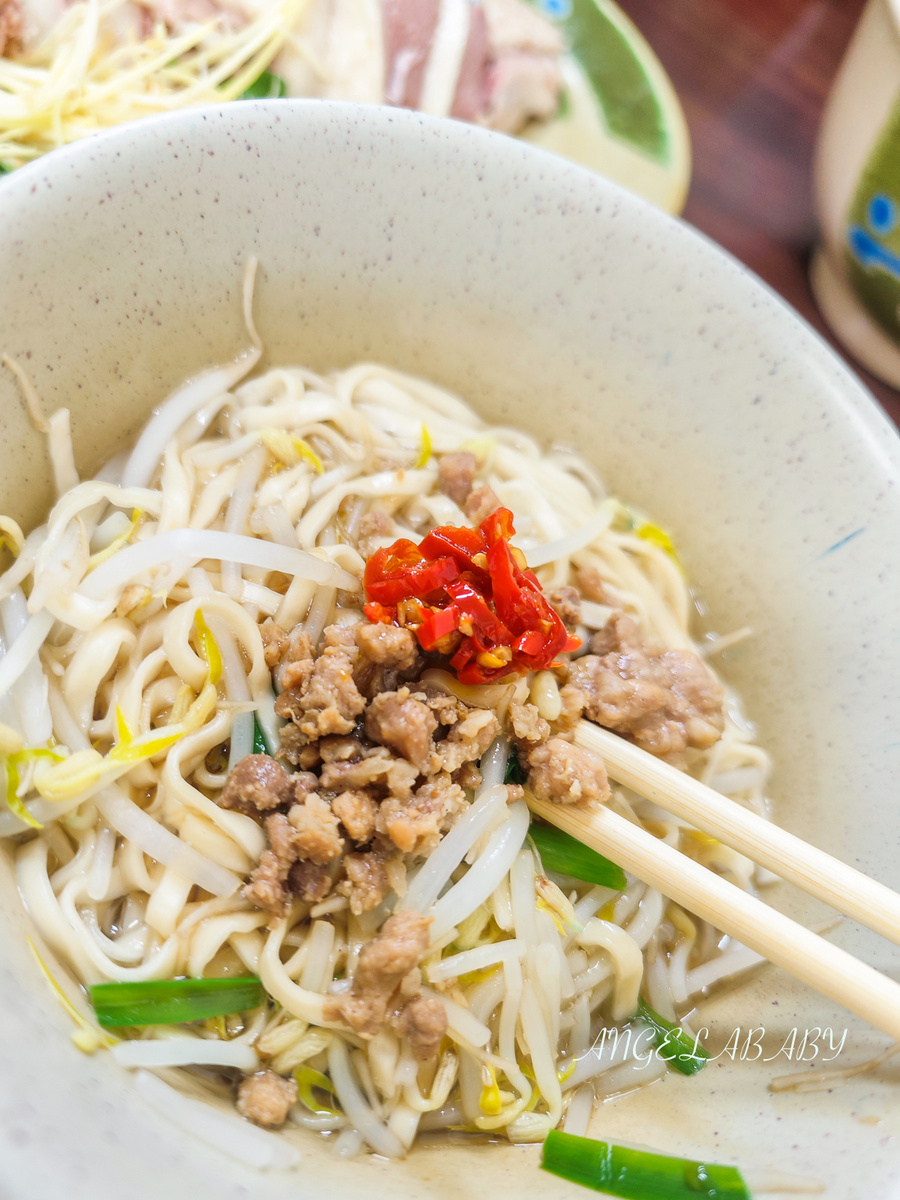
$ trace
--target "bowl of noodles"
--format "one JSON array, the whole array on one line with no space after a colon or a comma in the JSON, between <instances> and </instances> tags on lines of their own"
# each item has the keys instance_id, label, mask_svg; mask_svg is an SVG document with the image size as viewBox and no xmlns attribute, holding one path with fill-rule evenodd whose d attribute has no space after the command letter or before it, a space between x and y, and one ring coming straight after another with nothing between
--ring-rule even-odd
<instances>
[{"instance_id":1,"label":"bowl of noodles","mask_svg":"<svg viewBox=\"0 0 900 1200\"><path fill-rule=\"evenodd\" d=\"M0 191L2 516L0 719L6 802L0 809L0 986L5 1092L0 1137L7 1194L130 1195L349 1195L580 1194L538 1167L597 1137L613 1161L654 1176L642 1196L677 1177L690 1194L739 1196L796 1188L849 1197L889 1194L898 1080L882 1036L606 857L534 817L540 805L607 811L807 925L829 929L827 913L727 846L618 783L582 731L594 725L889 883L898 829L891 784L896 755L898 444L885 418L827 347L741 267L677 222L574 165L485 131L409 113L301 100L185 111L91 138L16 172ZM829 936L888 971L898 963L848 921Z\"/></svg>"}]
</instances>

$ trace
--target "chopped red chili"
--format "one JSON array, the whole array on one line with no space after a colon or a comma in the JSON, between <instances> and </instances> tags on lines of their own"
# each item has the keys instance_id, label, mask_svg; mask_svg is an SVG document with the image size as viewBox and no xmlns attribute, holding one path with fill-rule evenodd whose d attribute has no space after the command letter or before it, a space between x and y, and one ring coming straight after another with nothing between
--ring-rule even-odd
<instances>
[{"instance_id":1,"label":"chopped red chili","mask_svg":"<svg viewBox=\"0 0 900 1200\"><path fill-rule=\"evenodd\" d=\"M366 615L372 622L409 624L424 651L435 651L451 637L454 650L450 663L463 683L488 683L512 674L550 667L559 653L579 648L580 640L569 636L562 620L544 596L536 575L525 567L523 554L508 544L515 533L512 512L500 507L477 528L442 526L431 531L418 546L404 538L372 555L365 568Z\"/></svg>"}]
</instances>

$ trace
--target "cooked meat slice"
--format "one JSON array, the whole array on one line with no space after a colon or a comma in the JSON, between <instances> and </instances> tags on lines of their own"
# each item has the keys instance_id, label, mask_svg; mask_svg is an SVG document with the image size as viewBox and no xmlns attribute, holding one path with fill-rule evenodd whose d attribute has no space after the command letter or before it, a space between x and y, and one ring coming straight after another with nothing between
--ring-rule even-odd
<instances>
[{"instance_id":1,"label":"cooked meat slice","mask_svg":"<svg viewBox=\"0 0 900 1200\"><path fill-rule=\"evenodd\" d=\"M18 0L0 0L0 57L9 56L13 50L20 46L23 30L22 10Z\"/></svg>"},{"instance_id":2,"label":"cooked meat slice","mask_svg":"<svg viewBox=\"0 0 900 1200\"><path fill-rule=\"evenodd\" d=\"M559 34L554 26L532 8L518 0L483 0L493 59L488 74L488 104L483 118L490 127L506 133L516 134L531 120L549 119L557 109L562 83L560 56L563 50Z\"/></svg>"},{"instance_id":3,"label":"cooked meat slice","mask_svg":"<svg viewBox=\"0 0 900 1200\"><path fill-rule=\"evenodd\" d=\"M508 713L508 718L512 734L517 746L526 751L537 744L547 741L551 732L549 723L541 717L536 706L530 702L524 704L513 701L509 704Z\"/></svg>"},{"instance_id":4,"label":"cooked meat slice","mask_svg":"<svg viewBox=\"0 0 900 1200\"><path fill-rule=\"evenodd\" d=\"M357 762L344 762L326 763L322 770L320 784L323 790L338 792L361 789L373 785L390 795L401 797L410 795L419 772L412 764L391 754L388 750L380 747Z\"/></svg>"},{"instance_id":5,"label":"cooked meat slice","mask_svg":"<svg viewBox=\"0 0 900 1200\"><path fill-rule=\"evenodd\" d=\"M398 626L363 621L354 627L354 634L360 653L354 677L357 688L369 700L383 692L396 690L401 685L419 676L424 663L417 641L410 629Z\"/></svg>"},{"instance_id":6,"label":"cooked meat slice","mask_svg":"<svg viewBox=\"0 0 900 1200\"><path fill-rule=\"evenodd\" d=\"M319 740L318 749L322 763L343 762L355 762L364 757L365 749L361 741L355 737L334 735Z\"/></svg>"},{"instance_id":7,"label":"cooked meat slice","mask_svg":"<svg viewBox=\"0 0 900 1200\"><path fill-rule=\"evenodd\" d=\"M471 791L476 791L482 782L482 774L478 768L472 763L465 763L459 770L456 775L456 781L463 789Z\"/></svg>"},{"instance_id":8,"label":"cooked meat slice","mask_svg":"<svg viewBox=\"0 0 900 1200\"><path fill-rule=\"evenodd\" d=\"M482 0L492 47L496 53L509 50L531 51L559 57L563 50L561 38L557 28L522 0Z\"/></svg>"},{"instance_id":9,"label":"cooked meat slice","mask_svg":"<svg viewBox=\"0 0 900 1200\"><path fill-rule=\"evenodd\" d=\"M306 661L314 658L314 649L309 635L302 626L296 626L289 637L289 647L286 658L286 662Z\"/></svg>"},{"instance_id":10,"label":"cooked meat slice","mask_svg":"<svg viewBox=\"0 0 900 1200\"><path fill-rule=\"evenodd\" d=\"M382 0L385 55L385 102L393 106L415 108L418 104L422 88L424 73L441 8L440 0Z\"/></svg>"},{"instance_id":11,"label":"cooked meat slice","mask_svg":"<svg viewBox=\"0 0 900 1200\"><path fill-rule=\"evenodd\" d=\"M593 635L590 644L590 654L602 656L613 651L618 652L634 651L645 655L659 653L659 648L641 640L635 622L622 611L614 611L604 626Z\"/></svg>"},{"instance_id":12,"label":"cooked meat slice","mask_svg":"<svg viewBox=\"0 0 900 1200\"><path fill-rule=\"evenodd\" d=\"M386 866L385 854L379 848L365 853L350 853L345 856L343 865L346 878L339 883L337 891L348 898L351 911L356 915L371 910L379 905L391 889Z\"/></svg>"},{"instance_id":13,"label":"cooked meat slice","mask_svg":"<svg viewBox=\"0 0 900 1200\"><path fill-rule=\"evenodd\" d=\"M304 901L314 903L322 900L330 891L333 880L332 872L326 867L307 861L298 860L290 868L286 885L290 891Z\"/></svg>"},{"instance_id":14,"label":"cooked meat slice","mask_svg":"<svg viewBox=\"0 0 900 1200\"><path fill-rule=\"evenodd\" d=\"M576 573L576 585L584 598L593 602L603 605L609 605L610 601L606 591L602 575L596 567L586 567L579 569Z\"/></svg>"},{"instance_id":15,"label":"cooked meat slice","mask_svg":"<svg viewBox=\"0 0 900 1200\"><path fill-rule=\"evenodd\" d=\"M258 865L251 874L248 882L243 889L243 895L250 903L277 916L285 916L291 906L291 896L285 885L286 869L283 863L271 849L265 849L262 854Z\"/></svg>"},{"instance_id":16,"label":"cooked meat slice","mask_svg":"<svg viewBox=\"0 0 900 1200\"><path fill-rule=\"evenodd\" d=\"M276 701L275 710L278 715L298 720L302 713L299 701L311 677L314 665L314 658L294 659L283 664L277 677L283 693Z\"/></svg>"},{"instance_id":17,"label":"cooked meat slice","mask_svg":"<svg viewBox=\"0 0 900 1200\"><path fill-rule=\"evenodd\" d=\"M572 686L580 690L584 698L585 715L600 724L623 734L628 734L665 713L667 696L645 656L611 654L601 656L589 655L575 662L570 678Z\"/></svg>"},{"instance_id":18,"label":"cooked meat slice","mask_svg":"<svg viewBox=\"0 0 900 1200\"><path fill-rule=\"evenodd\" d=\"M501 0L491 6L472 3L465 6L468 27L459 65L450 114L458 119L484 122L492 109L490 91L492 71L524 57L545 62L556 70L556 92L559 86L561 42L553 26L519 0ZM421 105L433 54L439 53L434 43L441 10L439 0L382 0L384 17L385 72L384 102L415 108ZM526 81L514 111L500 106L511 132L517 132L528 119L547 107L542 95L531 95L534 85Z\"/></svg>"},{"instance_id":19,"label":"cooked meat slice","mask_svg":"<svg viewBox=\"0 0 900 1200\"><path fill-rule=\"evenodd\" d=\"M306 737L293 722L289 721L281 728L281 745L277 752L278 757L296 766L300 766L304 772L318 765L321 759L317 743L310 744ZM276 713L279 705L276 701Z\"/></svg>"},{"instance_id":20,"label":"cooked meat slice","mask_svg":"<svg viewBox=\"0 0 900 1200\"><path fill-rule=\"evenodd\" d=\"M387 919L376 938L365 946L360 954L353 984L361 988L383 986L392 979L396 984L411 970L417 966L428 945L428 929L432 920L413 910L407 910L393 915Z\"/></svg>"},{"instance_id":21,"label":"cooked meat slice","mask_svg":"<svg viewBox=\"0 0 900 1200\"><path fill-rule=\"evenodd\" d=\"M285 878L290 866L300 855L297 843L297 832L283 812L276 812L266 817L265 826L270 848L280 863Z\"/></svg>"},{"instance_id":22,"label":"cooked meat slice","mask_svg":"<svg viewBox=\"0 0 900 1200\"><path fill-rule=\"evenodd\" d=\"M561 76L558 61L546 55L530 53L512 52L502 55L492 64L488 79L489 104L485 122L493 129L503 133L516 134L531 120L547 120L555 114L559 103Z\"/></svg>"},{"instance_id":23,"label":"cooked meat slice","mask_svg":"<svg viewBox=\"0 0 900 1200\"><path fill-rule=\"evenodd\" d=\"M352 731L356 718L365 708L365 700L358 690L353 678L353 671L358 652L352 633L337 626L325 629L325 646L309 671L306 661L288 664L283 673L284 690L276 702L275 713L292 719L306 738L311 741L329 734L344 734Z\"/></svg>"},{"instance_id":24,"label":"cooked meat slice","mask_svg":"<svg viewBox=\"0 0 900 1200\"><path fill-rule=\"evenodd\" d=\"M380 806L377 818L377 829L391 840L401 851L418 855L430 853L437 845L441 835L450 825L465 801L465 792L445 772L429 779L417 789L413 796L403 799L388 797Z\"/></svg>"},{"instance_id":25,"label":"cooked meat slice","mask_svg":"<svg viewBox=\"0 0 900 1200\"><path fill-rule=\"evenodd\" d=\"M296 857L308 860L319 865L324 865L339 855L343 849L344 842L339 833L339 821L327 803L316 794L307 795L303 804L294 804L286 818L294 830L292 843L297 849Z\"/></svg>"},{"instance_id":26,"label":"cooked meat slice","mask_svg":"<svg viewBox=\"0 0 900 1200\"><path fill-rule=\"evenodd\" d=\"M501 502L491 487L485 483L474 488L469 494L465 501L464 508L467 516L473 526L477 526L501 506Z\"/></svg>"},{"instance_id":27,"label":"cooked meat slice","mask_svg":"<svg viewBox=\"0 0 900 1200\"><path fill-rule=\"evenodd\" d=\"M468 707L460 702L456 697L428 684L418 686L417 691L425 696L425 702L434 713L439 723L444 726L452 726L464 715L469 711Z\"/></svg>"},{"instance_id":28,"label":"cooked meat slice","mask_svg":"<svg viewBox=\"0 0 900 1200\"><path fill-rule=\"evenodd\" d=\"M465 763L479 760L500 731L500 724L493 712L488 709L468 709L462 719L452 726L446 739L437 743L436 750L442 769L452 774Z\"/></svg>"},{"instance_id":29,"label":"cooked meat slice","mask_svg":"<svg viewBox=\"0 0 900 1200\"><path fill-rule=\"evenodd\" d=\"M401 670L408 670L414 666L418 658L418 649L416 640L410 629L381 623L360 622L354 629L354 636L363 658L372 663Z\"/></svg>"},{"instance_id":30,"label":"cooked meat slice","mask_svg":"<svg viewBox=\"0 0 900 1200\"><path fill-rule=\"evenodd\" d=\"M358 651L351 631L332 626L325 630L325 645L322 653L316 662L302 701L302 706L308 718L300 723L301 730L311 737L335 733L349 733L353 728L356 717L365 709L365 700L359 692L353 680L353 670Z\"/></svg>"},{"instance_id":31,"label":"cooked meat slice","mask_svg":"<svg viewBox=\"0 0 900 1200\"><path fill-rule=\"evenodd\" d=\"M396 525L393 519L384 511L374 509L362 516L357 537L357 546L363 558L368 559L381 546L396 539Z\"/></svg>"},{"instance_id":32,"label":"cooked meat slice","mask_svg":"<svg viewBox=\"0 0 900 1200\"><path fill-rule=\"evenodd\" d=\"M259 627L264 649L265 661L270 670L274 669L287 653L290 647L290 641L286 632L271 618L267 618Z\"/></svg>"},{"instance_id":33,"label":"cooked meat slice","mask_svg":"<svg viewBox=\"0 0 900 1200\"><path fill-rule=\"evenodd\" d=\"M274 673L279 686L284 689L302 690L313 669L315 655L309 635L298 626L289 637L287 647Z\"/></svg>"},{"instance_id":34,"label":"cooked meat slice","mask_svg":"<svg viewBox=\"0 0 900 1200\"><path fill-rule=\"evenodd\" d=\"M610 791L605 767L600 757L559 737L553 737L529 752L527 757L529 787L538 799L569 805L586 804L595 801L603 803L609 798Z\"/></svg>"},{"instance_id":35,"label":"cooked meat slice","mask_svg":"<svg viewBox=\"0 0 900 1200\"><path fill-rule=\"evenodd\" d=\"M572 730L582 715L584 703L584 697L580 690L572 685L567 684L560 688L561 710L560 714L554 723L554 732L567 732Z\"/></svg>"},{"instance_id":36,"label":"cooked meat slice","mask_svg":"<svg viewBox=\"0 0 900 1200\"><path fill-rule=\"evenodd\" d=\"M407 1038L415 1056L418 1061L427 1061L437 1054L448 1024L446 1010L440 999L418 995L411 998L391 1022L399 1036Z\"/></svg>"},{"instance_id":37,"label":"cooked meat slice","mask_svg":"<svg viewBox=\"0 0 900 1200\"><path fill-rule=\"evenodd\" d=\"M349 790L339 794L331 802L332 811L340 820L352 840L359 845L365 845L370 841L375 831L378 806L370 794L361 790Z\"/></svg>"},{"instance_id":38,"label":"cooked meat slice","mask_svg":"<svg viewBox=\"0 0 900 1200\"><path fill-rule=\"evenodd\" d=\"M477 462L474 454L468 451L459 451L443 455L439 461L438 472L438 485L441 491L461 507L471 491L477 468Z\"/></svg>"},{"instance_id":39,"label":"cooked meat slice","mask_svg":"<svg viewBox=\"0 0 900 1200\"><path fill-rule=\"evenodd\" d=\"M306 771L302 771L294 774L290 777L293 787L293 797L296 802L302 802L307 795L317 790L319 783L318 779L312 772Z\"/></svg>"},{"instance_id":40,"label":"cooked meat slice","mask_svg":"<svg viewBox=\"0 0 900 1200\"><path fill-rule=\"evenodd\" d=\"M298 1098L298 1086L294 1080L285 1078L270 1070L263 1070L245 1077L239 1086L236 1106L241 1115L262 1126L275 1127L283 1125L291 1108Z\"/></svg>"},{"instance_id":41,"label":"cooked meat slice","mask_svg":"<svg viewBox=\"0 0 900 1200\"><path fill-rule=\"evenodd\" d=\"M700 656L689 650L668 650L662 657L661 663L668 676L673 695L677 701L673 708L674 719L682 726L688 745L702 751L718 741L725 727L725 691Z\"/></svg>"},{"instance_id":42,"label":"cooked meat slice","mask_svg":"<svg viewBox=\"0 0 900 1200\"><path fill-rule=\"evenodd\" d=\"M434 749L432 735L438 726L438 721L426 704L420 700L412 697L407 686L398 691L381 693L371 701L366 712L365 727L367 736L374 741L397 751L421 771L426 774Z\"/></svg>"},{"instance_id":43,"label":"cooked meat slice","mask_svg":"<svg viewBox=\"0 0 900 1200\"><path fill-rule=\"evenodd\" d=\"M724 727L724 690L699 657L691 651L665 651L640 639L635 622L618 612L592 640L592 653L574 662L569 683L582 693L585 716L630 738L650 752L681 766L686 747L705 748L717 741Z\"/></svg>"},{"instance_id":44,"label":"cooked meat slice","mask_svg":"<svg viewBox=\"0 0 900 1200\"><path fill-rule=\"evenodd\" d=\"M492 52L485 15L481 6L473 4L469 6L470 19L468 36L458 74L456 92L454 97L450 115L459 120L474 122L487 110L489 95L489 70Z\"/></svg>"},{"instance_id":45,"label":"cooked meat slice","mask_svg":"<svg viewBox=\"0 0 900 1200\"><path fill-rule=\"evenodd\" d=\"M292 778L280 763L266 754L253 754L245 757L238 762L230 774L216 802L223 808L236 810L252 816L275 809L294 798Z\"/></svg>"},{"instance_id":46,"label":"cooked meat slice","mask_svg":"<svg viewBox=\"0 0 900 1200\"><path fill-rule=\"evenodd\" d=\"M565 585L550 592L548 598L551 605L556 611L570 632L572 632L579 622L581 617L581 595L576 588Z\"/></svg>"},{"instance_id":47,"label":"cooked meat slice","mask_svg":"<svg viewBox=\"0 0 900 1200\"><path fill-rule=\"evenodd\" d=\"M345 1020L355 1031L368 1039L380 1031L385 1019L389 1001L405 976L416 968L428 945L428 926L431 920L412 910L407 910L393 915L385 922L377 936L361 949L350 992L342 996L335 996L326 1003L326 1020Z\"/></svg>"}]
</instances>

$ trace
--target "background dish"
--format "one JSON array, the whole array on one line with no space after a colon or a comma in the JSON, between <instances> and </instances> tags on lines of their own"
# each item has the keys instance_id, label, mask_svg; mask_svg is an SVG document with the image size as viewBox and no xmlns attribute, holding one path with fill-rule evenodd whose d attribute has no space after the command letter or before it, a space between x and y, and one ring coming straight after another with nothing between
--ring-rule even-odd
<instances>
[{"instance_id":1,"label":"background dish","mask_svg":"<svg viewBox=\"0 0 900 1200\"><path fill-rule=\"evenodd\" d=\"M5 350L26 362L48 409L72 406L78 459L90 471L143 419L151 402L186 375L243 345L238 283L245 256L255 251L263 262L256 318L272 360L330 366L374 356L456 388L487 415L584 448L616 490L665 520L720 629L752 624L760 636L727 667L776 759L776 806L785 826L888 882L894 869L898 646L893 596L898 582L899 444L883 416L825 347L752 278L713 247L626 193L574 166L472 128L393 111L292 102L192 111L130 127L63 151L13 176L0 191L0 269L9 283L0 305ZM133 1197L194 1194L295 1196L320 1190L456 1197L470 1191L472 1178L502 1194L560 1195L560 1185L535 1170L536 1150L452 1145L392 1167L372 1161L338 1165L317 1146L307 1143L302 1175L260 1178L199 1146L146 1107L111 1061L84 1058L68 1043L69 1026L29 956L10 881L0 891L0 1000L7 1015L0 1037L6 1070L0 1139L8 1195L118 1195L125 1177ZM765 1088L771 1076L800 1069L783 1057L769 1065L724 1057L697 1079L677 1080L604 1106L597 1127L610 1137L751 1166L772 1166L824 1179L842 1199L892 1194L896 1067L826 1095L772 1097ZM767 1055L775 1055L793 1028L849 1027L845 1062L864 1060L885 1042L770 969L751 985L715 1000L702 1013L717 1049L735 1030L765 1027ZM0 507L31 524L45 507L43 441L27 425L13 380L0 378L5 475ZM837 937L881 967L898 961L847 926ZM790 914L815 921L822 910L786 895Z\"/></svg>"},{"instance_id":2,"label":"background dish","mask_svg":"<svg viewBox=\"0 0 900 1200\"><path fill-rule=\"evenodd\" d=\"M447 67L448 44L428 27L427 5L415 19L416 3L347 5L338 0L271 0L259 6L152 4L145 8L118 0L100 10L86 2L69 8L12 0L12 31L0 25L0 173L51 148L140 116L238 98L319 97L368 102L386 98L434 113L448 112L423 85L408 82L426 60ZM467 96L458 112L471 120L523 136L611 178L675 213L684 205L690 172L689 136L679 102L655 54L632 23L611 0L508 0L498 6L500 37L480 66L451 76ZM534 24L542 53L529 52ZM541 62L548 62L553 85L549 92ZM527 3L540 12L544 21L527 12ZM16 34L19 9L25 33ZM500 93L495 112L491 89ZM526 124L529 112L542 117Z\"/></svg>"},{"instance_id":3,"label":"background dish","mask_svg":"<svg viewBox=\"0 0 900 1200\"><path fill-rule=\"evenodd\" d=\"M630 19L610 0L538 0L536 7L558 24L571 51L564 59L566 94L561 112L549 123L532 125L522 134L525 140L577 162L646 198L671 214L682 212L690 182L691 158L689 134L680 103L670 81L650 45Z\"/></svg>"}]
</instances>

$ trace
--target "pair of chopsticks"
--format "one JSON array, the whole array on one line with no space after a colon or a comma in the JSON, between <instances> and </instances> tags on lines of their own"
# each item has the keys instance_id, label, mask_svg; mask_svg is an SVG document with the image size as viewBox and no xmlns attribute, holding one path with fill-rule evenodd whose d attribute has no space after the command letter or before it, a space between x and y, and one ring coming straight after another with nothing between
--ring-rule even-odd
<instances>
[{"instance_id":1,"label":"pair of chopsticks","mask_svg":"<svg viewBox=\"0 0 900 1200\"><path fill-rule=\"evenodd\" d=\"M529 807L537 815L587 844L660 892L894 1038L900 1041L900 985L707 869L608 808L584 809L541 801L526 792ZM869 928L900 944L900 895L607 730L583 720L576 726L575 743L603 758L609 776Z\"/></svg>"}]
</instances>

